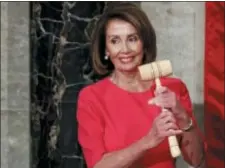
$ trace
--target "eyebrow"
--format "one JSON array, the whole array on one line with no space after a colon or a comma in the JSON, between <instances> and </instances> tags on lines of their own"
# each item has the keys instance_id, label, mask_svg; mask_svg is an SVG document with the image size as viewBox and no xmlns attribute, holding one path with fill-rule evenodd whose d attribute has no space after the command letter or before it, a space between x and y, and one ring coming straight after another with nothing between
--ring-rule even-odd
<instances>
[{"instance_id":1,"label":"eyebrow","mask_svg":"<svg viewBox=\"0 0 225 168\"><path fill-rule=\"evenodd\" d=\"M137 32L129 34L128 33L128 37L135 35L139 35L138 34ZM107 35L107 37L118 37L120 35L115 35L111 34L113 35Z\"/></svg>"}]
</instances>

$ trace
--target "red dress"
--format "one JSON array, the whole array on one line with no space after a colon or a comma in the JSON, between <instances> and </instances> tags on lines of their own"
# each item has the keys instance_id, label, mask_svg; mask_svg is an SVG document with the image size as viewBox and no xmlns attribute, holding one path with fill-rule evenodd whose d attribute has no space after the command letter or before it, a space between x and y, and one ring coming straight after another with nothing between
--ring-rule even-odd
<instances>
[{"instance_id":1,"label":"red dress","mask_svg":"<svg viewBox=\"0 0 225 168\"><path fill-rule=\"evenodd\" d=\"M109 78L106 78L96 83L88 86L81 90L79 95L77 111L78 129L78 139L83 151L88 168L93 168L95 164L99 161L104 154L122 149L127 147L147 134L151 128L153 120L160 113L160 108L154 105L148 105L147 101L154 96L155 84L148 90L144 92L131 92L123 90L111 82ZM140 161L145 168L174 168L175 166L174 160L171 157L168 145L168 141L167 139L155 148L149 150ZM192 118L192 110L191 103L187 89L185 85L181 80L174 78L161 78L162 85L167 87L175 92L183 105Z\"/></svg>"}]
</instances>

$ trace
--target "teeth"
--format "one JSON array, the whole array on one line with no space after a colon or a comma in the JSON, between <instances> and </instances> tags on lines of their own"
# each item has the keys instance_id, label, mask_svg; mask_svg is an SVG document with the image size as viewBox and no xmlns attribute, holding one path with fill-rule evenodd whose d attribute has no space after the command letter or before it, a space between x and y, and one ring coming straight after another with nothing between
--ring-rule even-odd
<instances>
[{"instance_id":1,"label":"teeth","mask_svg":"<svg viewBox=\"0 0 225 168\"><path fill-rule=\"evenodd\" d=\"M132 59L132 57L128 57L130 58L121 58L121 61L126 63L131 61Z\"/></svg>"}]
</instances>

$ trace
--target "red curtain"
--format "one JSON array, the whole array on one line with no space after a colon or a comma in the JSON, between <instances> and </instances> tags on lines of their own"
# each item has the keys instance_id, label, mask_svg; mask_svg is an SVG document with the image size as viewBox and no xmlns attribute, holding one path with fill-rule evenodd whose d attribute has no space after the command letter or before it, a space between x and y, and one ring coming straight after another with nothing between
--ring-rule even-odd
<instances>
[{"instance_id":1,"label":"red curtain","mask_svg":"<svg viewBox=\"0 0 225 168\"><path fill-rule=\"evenodd\" d=\"M224 150L224 2L214 2L206 2L206 25L205 38L206 36L205 45L205 70L204 81L205 89L204 87L205 99L205 133L208 149L206 159L207 168L224 168L224 159L225 155Z\"/></svg>"}]
</instances>

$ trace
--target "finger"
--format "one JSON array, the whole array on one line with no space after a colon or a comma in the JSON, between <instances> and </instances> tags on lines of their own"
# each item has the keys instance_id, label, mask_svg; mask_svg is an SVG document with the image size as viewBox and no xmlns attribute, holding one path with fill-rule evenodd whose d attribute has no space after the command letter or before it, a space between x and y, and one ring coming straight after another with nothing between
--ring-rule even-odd
<instances>
[{"instance_id":1,"label":"finger","mask_svg":"<svg viewBox=\"0 0 225 168\"><path fill-rule=\"evenodd\" d=\"M183 131L181 130L174 130L172 129L167 131L168 135L169 136L178 135L183 133Z\"/></svg>"},{"instance_id":2,"label":"finger","mask_svg":"<svg viewBox=\"0 0 225 168\"><path fill-rule=\"evenodd\" d=\"M173 100L174 99L174 95L169 93L163 93L156 96L159 97L160 100Z\"/></svg>"},{"instance_id":3,"label":"finger","mask_svg":"<svg viewBox=\"0 0 225 168\"><path fill-rule=\"evenodd\" d=\"M174 107L176 103L174 102L172 102L174 101L169 98L168 99L158 98L157 96L157 98L151 101L150 100L150 104L153 104L160 107L167 108L173 108Z\"/></svg>"},{"instance_id":4,"label":"finger","mask_svg":"<svg viewBox=\"0 0 225 168\"><path fill-rule=\"evenodd\" d=\"M170 92L167 91L159 93L158 94L154 96L156 97L160 97L157 99L163 99L172 100L176 99L177 96L176 95L174 92Z\"/></svg>"},{"instance_id":5,"label":"finger","mask_svg":"<svg viewBox=\"0 0 225 168\"><path fill-rule=\"evenodd\" d=\"M161 119L164 124L169 123L176 123L176 120L174 116L172 116L174 115L170 113L172 112L168 112L169 114L163 118Z\"/></svg>"},{"instance_id":6,"label":"finger","mask_svg":"<svg viewBox=\"0 0 225 168\"><path fill-rule=\"evenodd\" d=\"M163 127L167 127L171 125L171 124L176 124L174 125L178 124L176 122L175 116L174 118L173 114L170 113L172 112L166 112L168 113L164 115L158 119L157 124L162 127L165 128ZM171 127L174 128L178 128L176 127ZM168 125L169 123L170 125ZM169 129L168 127L167 129Z\"/></svg>"},{"instance_id":7,"label":"finger","mask_svg":"<svg viewBox=\"0 0 225 168\"><path fill-rule=\"evenodd\" d=\"M176 95L173 93L169 93L165 92L165 93L158 94L157 96L154 96L158 98L156 99L163 100L176 100Z\"/></svg>"},{"instance_id":8,"label":"finger","mask_svg":"<svg viewBox=\"0 0 225 168\"><path fill-rule=\"evenodd\" d=\"M164 136L168 136L169 137L170 136L174 136L179 135L183 133L183 131L179 130L175 130L171 129L167 131L161 133L163 137Z\"/></svg>"},{"instance_id":9,"label":"finger","mask_svg":"<svg viewBox=\"0 0 225 168\"><path fill-rule=\"evenodd\" d=\"M169 129L178 130L179 129L177 125L174 123L170 122L168 123L167 123L163 125L163 129L166 131L171 130Z\"/></svg>"},{"instance_id":10,"label":"finger","mask_svg":"<svg viewBox=\"0 0 225 168\"><path fill-rule=\"evenodd\" d=\"M172 113L168 111L169 112L165 112L166 114L161 115L156 122L158 126L166 130L171 129L169 128L177 129L178 129L178 128L175 117L174 117L173 113Z\"/></svg>"},{"instance_id":11,"label":"finger","mask_svg":"<svg viewBox=\"0 0 225 168\"><path fill-rule=\"evenodd\" d=\"M160 125L158 126L163 125L163 118L164 118L168 115L167 112L163 111L160 113L159 114L154 120L155 125Z\"/></svg>"},{"instance_id":12,"label":"finger","mask_svg":"<svg viewBox=\"0 0 225 168\"><path fill-rule=\"evenodd\" d=\"M160 95L157 96L153 98L148 101L148 104L153 104L159 106L166 107L164 105L168 106L173 103L170 103L174 101L174 98L172 96L160 94Z\"/></svg>"},{"instance_id":13,"label":"finger","mask_svg":"<svg viewBox=\"0 0 225 168\"><path fill-rule=\"evenodd\" d=\"M156 100L157 102L156 97L153 98L148 101L148 104L152 105L156 105Z\"/></svg>"},{"instance_id":14,"label":"finger","mask_svg":"<svg viewBox=\"0 0 225 168\"><path fill-rule=\"evenodd\" d=\"M172 112L170 110L166 108L162 108L162 112L167 112L165 113Z\"/></svg>"},{"instance_id":15,"label":"finger","mask_svg":"<svg viewBox=\"0 0 225 168\"><path fill-rule=\"evenodd\" d=\"M169 115L170 115L169 112L170 111L166 109L162 109L161 113L159 114L158 119L162 120Z\"/></svg>"},{"instance_id":16,"label":"finger","mask_svg":"<svg viewBox=\"0 0 225 168\"><path fill-rule=\"evenodd\" d=\"M160 114L161 118L160 116L161 119L165 119L165 118L170 116L173 117L173 113L168 109L164 108L162 108L162 110Z\"/></svg>"},{"instance_id":17,"label":"finger","mask_svg":"<svg viewBox=\"0 0 225 168\"><path fill-rule=\"evenodd\" d=\"M162 86L157 88L156 87L154 94L157 95L163 93L167 91L167 87Z\"/></svg>"},{"instance_id":18,"label":"finger","mask_svg":"<svg viewBox=\"0 0 225 168\"><path fill-rule=\"evenodd\" d=\"M158 95L160 97L156 99L158 99L158 101L169 102L173 104L176 102L177 102L177 96L173 93L167 93Z\"/></svg>"},{"instance_id":19,"label":"finger","mask_svg":"<svg viewBox=\"0 0 225 168\"><path fill-rule=\"evenodd\" d=\"M162 108L160 115L164 117L160 117L163 118L166 116L174 116L171 110L167 108Z\"/></svg>"},{"instance_id":20,"label":"finger","mask_svg":"<svg viewBox=\"0 0 225 168\"><path fill-rule=\"evenodd\" d=\"M156 96L158 97L155 97L149 100L148 103L148 104L155 105L163 107L165 107L164 104L167 105L170 103L170 99L168 98L166 98L166 99L160 96Z\"/></svg>"},{"instance_id":21,"label":"finger","mask_svg":"<svg viewBox=\"0 0 225 168\"><path fill-rule=\"evenodd\" d=\"M162 127L162 128L168 123L176 123L173 121L177 121L171 116L169 115L171 114L167 114L170 112L161 112L161 113L157 118L155 122L158 126L158 127Z\"/></svg>"}]
</instances>

